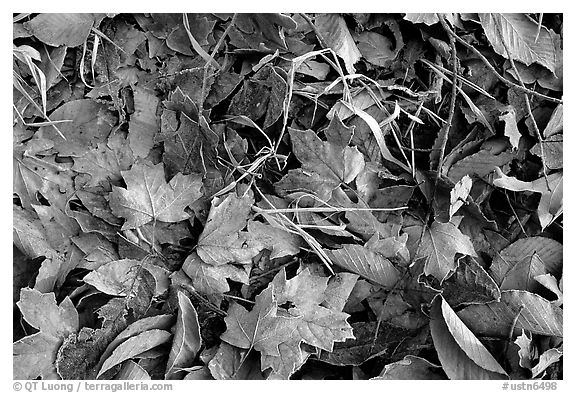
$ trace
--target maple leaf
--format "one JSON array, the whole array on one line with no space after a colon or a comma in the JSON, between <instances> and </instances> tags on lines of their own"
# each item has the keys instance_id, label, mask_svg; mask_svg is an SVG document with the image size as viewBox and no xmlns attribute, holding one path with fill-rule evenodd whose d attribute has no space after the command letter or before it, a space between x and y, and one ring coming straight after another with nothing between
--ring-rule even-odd
<instances>
[{"instance_id":1,"label":"maple leaf","mask_svg":"<svg viewBox=\"0 0 576 393\"><path fill-rule=\"evenodd\" d=\"M321 277L312 274L308 268L290 280L286 280L286 273L284 269L276 275L271 284L274 292L274 297L279 305L288 307L287 315L295 317L296 328L291 333L286 335L279 348L279 355L265 354L262 359L262 370L271 367L277 377L286 379L303 364L309 355L302 351L300 343L305 343L330 352L333 350L334 342L342 342L349 338L354 338L352 326L347 322L348 315L333 305L325 303L327 290L330 286L331 297L347 298L352 288L348 286L343 286L337 289L329 285L329 277ZM343 307L343 302L338 305Z\"/></svg>"},{"instance_id":2,"label":"maple leaf","mask_svg":"<svg viewBox=\"0 0 576 393\"><path fill-rule=\"evenodd\" d=\"M423 273L432 275L442 282L450 272L456 269L457 263L454 258L457 253L473 256L477 256L473 246L469 238L463 234L453 223L440 223L435 221L430 228L426 228L420 225L416 225L403 228L409 237L408 246L413 258L423 257L427 258ZM421 243L418 244L422 235L422 231L424 231Z\"/></svg>"},{"instance_id":3,"label":"maple leaf","mask_svg":"<svg viewBox=\"0 0 576 393\"><path fill-rule=\"evenodd\" d=\"M70 298L67 297L57 306L54 293L43 294L34 289L25 288L21 290L20 300L17 304L24 318L30 325L39 330L39 332L21 339L13 344L14 379L34 379L40 376L44 378L58 378L54 364L58 349L66 337L76 332L79 328L78 315Z\"/></svg>"},{"instance_id":4,"label":"maple leaf","mask_svg":"<svg viewBox=\"0 0 576 393\"><path fill-rule=\"evenodd\" d=\"M324 130L329 140L323 143L313 130L301 131L289 128L294 153L302 164L302 168L292 170L275 186L280 190L287 189L289 191L299 185L317 194L323 199L329 196L329 191L333 190L342 184L352 182L363 170L365 165L364 158L357 148L346 146L349 139L338 138L337 135L350 135L350 131L341 122L338 116L334 116L329 126ZM311 182L312 176L316 176L316 180Z\"/></svg>"},{"instance_id":5,"label":"maple leaf","mask_svg":"<svg viewBox=\"0 0 576 393\"><path fill-rule=\"evenodd\" d=\"M240 348L247 349L254 349L264 354L279 355L278 347L292 331L296 329L296 318L289 315L278 315L278 306L273 294L274 289L271 284L260 294L256 296L254 308L249 312L243 307L236 303L232 303L225 320L227 329L220 337L223 341Z\"/></svg>"},{"instance_id":6,"label":"maple leaf","mask_svg":"<svg viewBox=\"0 0 576 393\"><path fill-rule=\"evenodd\" d=\"M178 174L171 179L169 183L166 183L163 164L152 165L143 163L137 163L128 171L122 171L122 175L127 185L127 189L114 186L110 198L110 206L115 215L126 219L122 229L130 229L137 228L151 221L156 220L166 222L177 222L185 220L191 216L183 210L201 196L200 189L202 185L201 180L198 176Z\"/></svg>"},{"instance_id":7,"label":"maple leaf","mask_svg":"<svg viewBox=\"0 0 576 393\"><path fill-rule=\"evenodd\" d=\"M246 227L251 208L254 201L252 196L247 194L241 197L231 194L224 199L214 197L206 225L198 240L197 253L204 262L217 266L228 263L239 263L243 264L250 263L252 258L262 250L263 245L256 241L250 233L241 231Z\"/></svg>"}]
</instances>

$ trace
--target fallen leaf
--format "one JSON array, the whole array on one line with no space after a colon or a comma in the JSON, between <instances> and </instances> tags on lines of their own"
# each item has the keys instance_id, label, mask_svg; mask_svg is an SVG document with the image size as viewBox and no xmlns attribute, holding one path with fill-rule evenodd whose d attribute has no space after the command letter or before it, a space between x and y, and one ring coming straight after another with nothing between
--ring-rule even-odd
<instances>
[{"instance_id":1,"label":"fallen leaf","mask_svg":"<svg viewBox=\"0 0 576 393\"><path fill-rule=\"evenodd\" d=\"M431 227L427 228L420 225L416 225L403 228L404 232L408 234L409 237L407 245L411 253L413 259L422 257L427 259L424 268L424 274L433 276L441 282L445 279L450 272L456 269L457 265L455 258L457 253L472 256L477 256L474 248L469 238L461 233L457 226L452 223L441 223L434 221Z\"/></svg>"},{"instance_id":2,"label":"fallen leaf","mask_svg":"<svg viewBox=\"0 0 576 393\"><path fill-rule=\"evenodd\" d=\"M53 379L57 376L54 364L58 349L66 337L76 332L79 328L78 314L71 300L67 296L58 306L54 293L41 294L38 290L23 288L20 294L20 299L17 304L25 320L33 327L40 331L35 334L27 336L13 344L13 379L34 379L40 376Z\"/></svg>"},{"instance_id":3,"label":"fallen leaf","mask_svg":"<svg viewBox=\"0 0 576 393\"><path fill-rule=\"evenodd\" d=\"M327 254L334 263L344 268L362 276L377 284L387 288L392 288L396 283L400 277L400 273L389 260L378 253L359 245L344 245L343 248L335 250L326 250Z\"/></svg>"},{"instance_id":4,"label":"fallen leaf","mask_svg":"<svg viewBox=\"0 0 576 393\"><path fill-rule=\"evenodd\" d=\"M251 208L254 201L252 196L246 195L238 197L232 193L223 198L214 198L212 202L208 220L198 240L197 253L204 262L216 266L231 263L249 264L254 256L258 254L263 247L249 232L241 231L246 227Z\"/></svg>"},{"instance_id":5,"label":"fallen leaf","mask_svg":"<svg viewBox=\"0 0 576 393\"><path fill-rule=\"evenodd\" d=\"M334 52L344 60L346 71L350 74L354 74L356 71L354 64L358 62L362 56L355 43L343 17L338 14L321 14L315 18L314 24L326 42L327 46L331 48Z\"/></svg>"},{"instance_id":6,"label":"fallen leaf","mask_svg":"<svg viewBox=\"0 0 576 393\"><path fill-rule=\"evenodd\" d=\"M501 291L501 301L477 305L471 305L458 312L458 316L476 334L482 336L507 337L515 322L514 334L519 335L521 329L537 334L563 337L563 310L538 295L529 292L516 290Z\"/></svg>"},{"instance_id":7,"label":"fallen leaf","mask_svg":"<svg viewBox=\"0 0 576 393\"><path fill-rule=\"evenodd\" d=\"M444 379L441 373L441 366L435 365L424 359L417 356L407 355L402 360L386 365L379 376L372 379L395 380L439 380Z\"/></svg>"},{"instance_id":8,"label":"fallen leaf","mask_svg":"<svg viewBox=\"0 0 576 393\"><path fill-rule=\"evenodd\" d=\"M480 22L489 41L497 53L503 57L508 58L506 47L508 48L512 57L528 66L535 62L542 65L554 73L555 70L556 58L554 42L548 28L537 23L525 14L519 13L502 14L500 13L478 13Z\"/></svg>"},{"instance_id":9,"label":"fallen leaf","mask_svg":"<svg viewBox=\"0 0 576 393\"><path fill-rule=\"evenodd\" d=\"M191 367L202 344L202 340L200 334L200 327L197 313L189 298L185 296L183 292L178 291L178 317L174 333L174 337L167 364L166 379L178 379L178 373L184 368Z\"/></svg>"},{"instance_id":10,"label":"fallen leaf","mask_svg":"<svg viewBox=\"0 0 576 393\"><path fill-rule=\"evenodd\" d=\"M202 185L199 177L194 175L183 175L179 173L166 183L163 164L152 165L140 163L135 165L128 171L121 171L122 175L127 185L127 189L114 186L110 198L110 206L115 215L126 219L122 229L137 228L151 221L156 220L166 222L177 222L185 220L191 216L183 210L201 196L200 189Z\"/></svg>"},{"instance_id":11,"label":"fallen leaf","mask_svg":"<svg viewBox=\"0 0 576 393\"><path fill-rule=\"evenodd\" d=\"M101 375L108 370L124 361L134 357L150 349L167 342L172 335L166 331L157 329L154 329L143 332L136 336L130 338L118 346L106 360L98 373L97 377Z\"/></svg>"},{"instance_id":12,"label":"fallen leaf","mask_svg":"<svg viewBox=\"0 0 576 393\"><path fill-rule=\"evenodd\" d=\"M85 42L87 39L92 27L97 26L104 17L104 14L63 13L44 13L37 16L29 22L24 24L39 40L49 45L57 47L64 45L68 47L75 47Z\"/></svg>"},{"instance_id":13,"label":"fallen leaf","mask_svg":"<svg viewBox=\"0 0 576 393\"><path fill-rule=\"evenodd\" d=\"M442 296L437 296L432 303L430 328L435 348L444 371L450 379L463 379L467 380L484 379L507 379L507 374L501 366L446 302Z\"/></svg>"}]
</instances>

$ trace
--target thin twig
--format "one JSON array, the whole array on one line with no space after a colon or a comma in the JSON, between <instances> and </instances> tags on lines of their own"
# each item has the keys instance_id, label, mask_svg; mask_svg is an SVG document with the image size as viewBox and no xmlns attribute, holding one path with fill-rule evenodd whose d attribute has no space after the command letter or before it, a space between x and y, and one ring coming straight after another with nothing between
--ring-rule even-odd
<instances>
[{"instance_id":1,"label":"thin twig","mask_svg":"<svg viewBox=\"0 0 576 393\"><path fill-rule=\"evenodd\" d=\"M438 162L436 181L437 182L440 176L445 153L445 149L447 144L449 133L454 115L457 91L458 62L454 36L449 35L452 57L452 88L448 119L446 125L441 130L441 145L440 154ZM443 27L447 31L450 29L443 15L439 14L437 15Z\"/></svg>"},{"instance_id":2,"label":"thin twig","mask_svg":"<svg viewBox=\"0 0 576 393\"><path fill-rule=\"evenodd\" d=\"M446 31L461 44L467 48L475 53L479 58L498 79L509 87L520 91L524 93L538 97L542 99L560 104L564 101L551 97L545 95L529 89L520 85L514 83L503 77L494 67L482 53L457 35L452 29L448 27ZM517 74L519 81L521 82L520 74Z\"/></svg>"}]
</instances>

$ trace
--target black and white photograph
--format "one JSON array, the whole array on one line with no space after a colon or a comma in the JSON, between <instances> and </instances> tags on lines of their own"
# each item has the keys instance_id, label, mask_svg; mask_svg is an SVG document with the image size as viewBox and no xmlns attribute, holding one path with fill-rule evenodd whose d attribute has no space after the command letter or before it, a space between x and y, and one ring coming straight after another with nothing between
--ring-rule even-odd
<instances>
[{"instance_id":1,"label":"black and white photograph","mask_svg":"<svg viewBox=\"0 0 576 393\"><path fill-rule=\"evenodd\" d=\"M563 87L564 13L286 13L12 13L12 203L12 391L77 391L190 390L198 380L355 380L381 392L395 380L496 380L486 392L521 390L555 391L564 386L563 253Z\"/></svg>"}]
</instances>

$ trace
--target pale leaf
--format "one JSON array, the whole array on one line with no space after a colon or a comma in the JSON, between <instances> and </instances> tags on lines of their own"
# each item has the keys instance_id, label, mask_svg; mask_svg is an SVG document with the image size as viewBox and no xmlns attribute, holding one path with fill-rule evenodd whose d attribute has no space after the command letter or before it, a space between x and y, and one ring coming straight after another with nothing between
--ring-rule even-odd
<instances>
[{"instance_id":1,"label":"pale leaf","mask_svg":"<svg viewBox=\"0 0 576 393\"><path fill-rule=\"evenodd\" d=\"M180 291L178 293L178 314L172 347L167 362L165 379L178 379L178 373L183 371L180 369L192 366L198 352L202 344L202 340L200 334L200 327L197 313L189 298ZM184 376L180 373L180 378Z\"/></svg>"},{"instance_id":2,"label":"pale leaf","mask_svg":"<svg viewBox=\"0 0 576 393\"><path fill-rule=\"evenodd\" d=\"M470 330L458 317L442 296L437 296L432 303L430 328L436 351L443 369L450 379L506 379L507 375L500 365Z\"/></svg>"}]
</instances>

